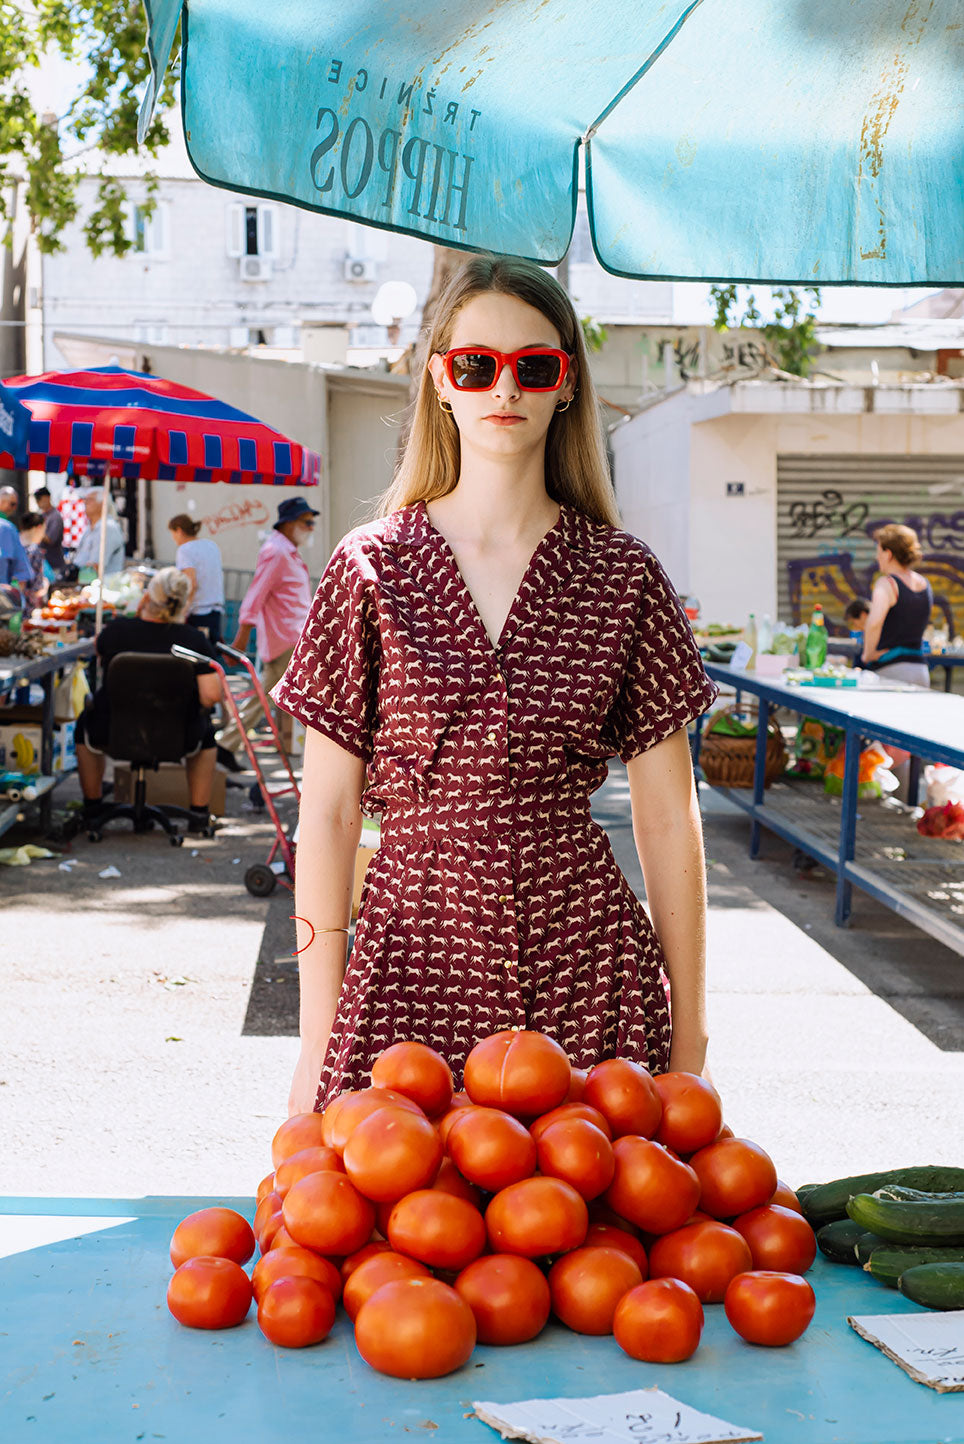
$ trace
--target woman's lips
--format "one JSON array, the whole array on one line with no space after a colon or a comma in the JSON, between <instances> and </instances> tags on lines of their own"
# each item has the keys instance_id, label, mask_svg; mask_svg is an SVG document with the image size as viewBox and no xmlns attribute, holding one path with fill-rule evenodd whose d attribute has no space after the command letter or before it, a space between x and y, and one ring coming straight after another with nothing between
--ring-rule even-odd
<instances>
[{"instance_id":1,"label":"woman's lips","mask_svg":"<svg viewBox=\"0 0 964 1444\"><path fill-rule=\"evenodd\" d=\"M492 413L483 419L499 426L509 426L523 422L525 418L515 414Z\"/></svg>"}]
</instances>

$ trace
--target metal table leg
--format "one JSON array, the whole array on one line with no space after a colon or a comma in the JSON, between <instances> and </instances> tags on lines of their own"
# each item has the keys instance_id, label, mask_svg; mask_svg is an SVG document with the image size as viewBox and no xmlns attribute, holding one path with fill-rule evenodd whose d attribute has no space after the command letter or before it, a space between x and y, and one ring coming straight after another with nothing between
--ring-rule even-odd
<instances>
[{"instance_id":1,"label":"metal table leg","mask_svg":"<svg viewBox=\"0 0 964 1444\"><path fill-rule=\"evenodd\" d=\"M853 860L855 853L856 817L858 794L859 762L863 739L858 732L848 730L845 739L845 759L837 871L836 911L835 920L838 926L846 926L850 919L852 903L852 884L846 880L844 869L847 863Z\"/></svg>"},{"instance_id":2,"label":"metal table leg","mask_svg":"<svg viewBox=\"0 0 964 1444\"><path fill-rule=\"evenodd\" d=\"M754 762L753 799L755 807L761 805L764 801L766 750L770 712L770 704L760 699ZM762 824L755 815L751 823L750 857L755 859L759 854Z\"/></svg>"}]
</instances>

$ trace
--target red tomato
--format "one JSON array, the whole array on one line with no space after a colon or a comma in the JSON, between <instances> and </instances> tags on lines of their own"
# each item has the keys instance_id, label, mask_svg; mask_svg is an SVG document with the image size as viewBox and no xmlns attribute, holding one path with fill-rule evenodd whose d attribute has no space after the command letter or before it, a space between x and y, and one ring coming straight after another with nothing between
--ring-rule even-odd
<instances>
[{"instance_id":1,"label":"red tomato","mask_svg":"<svg viewBox=\"0 0 964 1444\"><path fill-rule=\"evenodd\" d=\"M574 1188L560 1179L533 1177L508 1186L496 1194L486 1210L485 1222L492 1251L519 1254L529 1258L565 1252L582 1244L588 1228L588 1214L585 1202Z\"/></svg>"},{"instance_id":2,"label":"red tomato","mask_svg":"<svg viewBox=\"0 0 964 1444\"><path fill-rule=\"evenodd\" d=\"M589 1212L590 1222L594 1224L606 1224L628 1233L634 1237L639 1237L640 1231L636 1226L619 1214L603 1199L592 1200L589 1206Z\"/></svg>"},{"instance_id":3,"label":"red tomato","mask_svg":"<svg viewBox=\"0 0 964 1444\"><path fill-rule=\"evenodd\" d=\"M731 1279L752 1265L749 1247L741 1235L725 1224L712 1221L687 1225L655 1240L649 1252L650 1278L671 1277L689 1284L703 1304L722 1302Z\"/></svg>"},{"instance_id":4,"label":"red tomato","mask_svg":"<svg viewBox=\"0 0 964 1444\"><path fill-rule=\"evenodd\" d=\"M388 1221L388 1238L393 1250L419 1260L430 1267L454 1271L465 1267L484 1251L486 1239L485 1222L477 1209L463 1199L442 1191L422 1190L411 1193L394 1205Z\"/></svg>"},{"instance_id":5,"label":"red tomato","mask_svg":"<svg viewBox=\"0 0 964 1444\"><path fill-rule=\"evenodd\" d=\"M447 1145L448 1136L454 1123L462 1116L463 1111L475 1107L466 1099L457 1103L453 1099L453 1104L443 1116L434 1121L443 1145Z\"/></svg>"},{"instance_id":6,"label":"red tomato","mask_svg":"<svg viewBox=\"0 0 964 1444\"><path fill-rule=\"evenodd\" d=\"M565 1102L580 1102L583 1098L586 1080L588 1076L588 1070L572 1067L570 1085Z\"/></svg>"},{"instance_id":7,"label":"red tomato","mask_svg":"<svg viewBox=\"0 0 964 1444\"><path fill-rule=\"evenodd\" d=\"M271 1237L268 1247L262 1249L262 1254L283 1248L298 1247L302 1246L288 1231L284 1226L282 1214L282 1224L276 1231L272 1231L265 1237Z\"/></svg>"},{"instance_id":8,"label":"red tomato","mask_svg":"<svg viewBox=\"0 0 964 1444\"><path fill-rule=\"evenodd\" d=\"M566 1254L554 1263L549 1273L549 1282L553 1311L560 1320L575 1332L592 1335L604 1335L612 1332L614 1314L621 1297L642 1282L641 1271L628 1254L619 1249L603 1247L580 1247Z\"/></svg>"},{"instance_id":9,"label":"red tomato","mask_svg":"<svg viewBox=\"0 0 964 1444\"><path fill-rule=\"evenodd\" d=\"M643 1283L626 1294L617 1305L613 1323L613 1332L617 1343L632 1358L653 1363L675 1363L691 1357L698 1347L704 1320L702 1305L693 1290L685 1283L672 1279L659 1279Z\"/></svg>"},{"instance_id":10,"label":"red tomato","mask_svg":"<svg viewBox=\"0 0 964 1444\"><path fill-rule=\"evenodd\" d=\"M256 1238L260 1243L260 1236L264 1226L269 1217L276 1212L280 1212L283 1201L279 1194L273 1191L267 1194L259 1201L256 1209L252 1227Z\"/></svg>"},{"instance_id":11,"label":"red tomato","mask_svg":"<svg viewBox=\"0 0 964 1444\"><path fill-rule=\"evenodd\" d=\"M467 1180L459 1171L452 1159L446 1155L443 1159L438 1173L432 1185L432 1189L449 1193L470 1203L481 1212L482 1206L482 1191Z\"/></svg>"},{"instance_id":12,"label":"red tomato","mask_svg":"<svg viewBox=\"0 0 964 1444\"><path fill-rule=\"evenodd\" d=\"M479 1342L488 1345L513 1345L529 1341L541 1332L548 1319L551 1305L549 1284L540 1269L528 1259L511 1254L490 1254L479 1258L462 1270L453 1286L471 1308L475 1318Z\"/></svg>"},{"instance_id":13,"label":"red tomato","mask_svg":"<svg viewBox=\"0 0 964 1444\"><path fill-rule=\"evenodd\" d=\"M283 1231L284 1222L282 1209L280 1206L266 1218L258 1235L258 1244L261 1254L265 1255L274 1245L274 1240L278 1233Z\"/></svg>"},{"instance_id":14,"label":"red tomato","mask_svg":"<svg viewBox=\"0 0 964 1444\"><path fill-rule=\"evenodd\" d=\"M435 1128L424 1115L404 1111L396 1107L384 1107L370 1114L354 1128L345 1146L343 1157L346 1173L361 1193L375 1202L393 1201L414 1190L430 1186L436 1175L443 1156L443 1147Z\"/></svg>"},{"instance_id":15,"label":"red tomato","mask_svg":"<svg viewBox=\"0 0 964 1444\"><path fill-rule=\"evenodd\" d=\"M387 1283L375 1292L360 1309L355 1324L355 1341L360 1354L373 1368L391 1376L406 1379L439 1377L461 1367L469 1358L476 1342L476 1326L472 1310L456 1291L440 1281L428 1278L413 1278Z\"/></svg>"},{"instance_id":16,"label":"red tomato","mask_svg":"<svg viewBox=\"0 0 964 1444\"><path fill-rule=\"evenodd\" d=\"M571 1081L571 1068L565 1052L556 1041L541 1032L506 1030L485 1038L470 1051L464 1066L465 1089L472 1101L481 1105L503 1109L512 1114L533 1118L561 1104L567 1096Z\"/></svg>"},{"instance_id":17,"label":"red tomato","mask_svg":"<svg viewBox=\"0 0 964 1444\"><path fill-rule=\"evenodd\" d=\"M332 1262L311 1250L296 1246L271 1249L260 1259L253 1271L251 1278L254 1301L259 1304L266 1289L280 1278L301 1276L313 1279L327 1288L337 1303L342 1291L342 1276Z\"/></svg>"},{"instance_id":18,"label":"red tomato","mask_svg":"<svg viewBox=\"0 0 964 1444\"><path fill-rule=\"evenodd\" d=\"M289 1156L277 1169L275 1191L283 1200L292 1184L311 1172L329 1171L346 1172L341 1157L331 1149L323 1146L305 1148Z\"/></svg>"},{"instance_id":19,"label":"red tomato","mask_svg":"<svg viewBox=\"0 0 964 1444\"><path fill-rule=\"evenodd\" d=\"M238 1212L225 1207L215 1206L200 1210L188 1216L176 1227L170 1243L170 1257L175 1270L189 1258L201 1256L216 1256L230 1259L239 1265L245 1263L255 1251L255 1236L251 1226Z\"/></svg>"},{"instance_id":20,"label":"red tomato","mask_svg":"<svg viewBox=\"0 0 964 1444\"><path fill-rule=\"evenodd\" d=\"M236 1326L242 1322L248 1313L252 1297L252 1287L248 1276L238 1263L222 1257L202 1256L188 1259L177 1268L168 1286L167 1299L169 1310L180 1323L193 1328L216 1329Z\"/></svg>"},{"instance_id":21,"label":"red tomato","mask_svg":"<svg viewBox=\"0 0 964 1444\"><path fill-rule=\"evenodd\" d=\"M726 1316L737 1333L749 1343L776 1346L788 1345L805 1332L811 1321L815 1310L815 1295L809 1282L798 1275L773 1271L753 1271L737 1275L728 1287L724 1301Z\"/></svg>"},{"instance_id":22,"label":"red tomato","mask_svg":"<svg viewBox=\"0 0 964 1444\"><path fill-rule=\"evenodd\" d=\"M733 1129L724 1123L721 1127L720 1132L716 1141L719 1141L725 1138L731 1138L735 1137Z\"/></svg>"},{"instance_id":23,"label":"red tomato","mask_svg":"<svg viewBox=\"0 0 964 1444\"><path fill-rule=\"evenodd\" d=\"M332 1148L341 1156L354 1129L366 1118L380 1109L391 1104L422 1117L422 1110L409 1098L397 1091L383 1088L370 1088L353 1092L343 1093L336 1098L323 1115L325 1145Z\"/></svg>"},{"instance_id":24,"label":"red tomato","mask_svg":"<svg viewBox=\"0 0 964 1444\"><path fill-rule=\"evenodd\" d=\"M722 1108L720 1098L714 1087L703 1078L687 1072L672 1072L655 1077L654 1082L662 1104L662 1115L655 1139L680 1154L689 1154L711 1143L717 1138L722 1122Z\"/></svg>"},{"instance_id":25,"label":"red tomato","mask_svg":"<svg viewBox=\"0 0 964 1444\"><path fill-rule=\"evenodd\" d=\"M768 1201L771 1205L779 1205L792 1210L802 1215L802 1208L795 1192L786 1184L778 1179L776 1190Z\"/></svg>"},{"instance_id":26,"label":"red tomato","mask_svg":"<svg viewBox=\"0 0 964 1444\"><path fill-rule=\"evenodd\" d=\"M747 1240L752 1258L752 1269L804 1274L813 1263L816 1252L816 1239L813 1229L802 1215L790 1209L771 1204L759 1207L737 1217L732 1226Z\"/></svg>"},{"instance_id":27,"label":"red tomato","mask_svg":"<svg viewBox=\"0 0 964 1444\"><path fill-rule=\"evenodd\" d=\"M326 1338L334 1323L336 1311L335 1301L328 1289L314 1279L304 1276L281 1277L269 1286L262 1297L258 1309L258 1325L268 1340L279 1347L299 1348L315 1344Z\"/></svg>"},{"instance_id":28,"label":"red tomato","mask_svg":"<svg viewBox=\"0 0 964 1444\"><path fill-rule=\"evenodd\" d=\"M449 1153L458 1170L471 1182L488 1191L495 1191L529 1176L535 1171L537 1155L535 1140L523 1124L501 1109L478 1106L462 1110L448 1132L447 1145Z\"/></svg>"},{"instance_id":29,"label":"red tomato","mask_svg":"<svg viewBox=\"0 0 964 1444\"><path fill-rule=\"evenodd\" d=\"M450 1107L453 1093L453 1082L451 1070L443 1057L432 1048L418 1042L402 1041L389 1047L376 1060L371 1071L372 1084L377 1087L396 1090L410 1098L431 1118L441 1115Z\"/></svg>"},{"instance_id":30,"label":"red tomato","mask_svg":"<svg viewBox=\"0 0 964 1444\"><path fill-rule=\"evenodd\" d=\"M538 1168L543 1175L561 1178L568 1182L587 1200L600 1196L612 1181L615 1165L611 1142L594 1125L581 1118L568 1118L553 1124L542 1132L537 1143Z\"/></svg>"},{"instance_id":31,"label":"red tomato","mask_svg":"<svg viewBox=\"0 0 964 1444\"><path fill-rule=\"evenodd\" d=\"M536 1119L530 1126L530 1131L537 1142L546 1128L557 1122L571 1118L581 1118L597 1127L611 1141L611 1130L607 1121L600 1111L582 1102L567 1102Z\"/></svg>"},{"instance_id":32,"label":"red tomato","mask_svg":"<svg viewBox=\"0 0 964 1444\"><path fill-rule=\"evenodd\" d=\"M621 1249L635 1262L640 1271L642 1281L648 1277L648 1260L644 1246L635 1235L612 1224L591 1222L586 1235L585 1246L595 1246Z\"/></svg>"},{"instance_id":33,"label":"red tomato","mask_svg":"<svg viewBox=\"0 0 964 1444\"><path fill-rule=\"evenodd\" d=\"M263 1178L257 1189L256 1198L256 1204L259 1204L266 1195L274 1190L275 1174L271 1172Z\"/></svg>"},{"instance_id":34,"label":"red tomato","mask_svg":"<svg viewBox=\"0 0 964 1444\"><path fill-rule=\"evenodd\" d=\"M663 1146L645 1138L627 1135L617 1138L613 1146L615 1165L614 1179L605 1196L611 1208L647 1233L662 1234L683 1226L700 1200L700 1184L692 1168L671 1156Z\"/></svg>"},{"instance_id":35,"label":"red tomato","mask_svg":"<svg viewBox=\"0 0 964 1444\"><path fill-rule=\"evenodd\" d=\"M609 1122L613 1138L629 1134L650 1138L655 1134L660 1122L662 1106L653 1078L645 1068L629 1060L617 1058L603 1061L589 1071L582 1100L601 1111Z\"/></svg>"},{"instance_id":36,"label":"red tomato","mask_svg":"<svg viewBox=\"0 0 964 1444\"><path fill-rule=\"evenodd\" d=\"M284 1226L295 1242L324 1254L342 1256L352 1253L369 1241L374 1227L375 1212L371 1203L361 1195L345 1175L334 1172L311 1173L292 1185L283 1203Z\"/></svg>"},{"instance_id":37,"label":"red tomato","mask_svg":"<svg viewBox=\"0 0 964 1444\"><path fill-rule=\"evenodd\" d=\"M766 1203L772 1196L777 1184L776 1171L771 1159L758 1145L743 1139L728 1138L719 1140L696 1152L688 1161L700 1181L701 1191L699 1202L702 1209L719 1219L731 1218Z\"/></svg>"},{"instance_id":38,"label":"red tomato","mask_svg":"<svg viewBox=\"0 0 964 1444\"><path fill-rule=\"evenodd\" d=\"M429 1271L421 1262L403 1255L390 1251L375 1256L360 1265L352 1274L345 1285L344 1296L344 1307L350 1318L354 1321L363 1304L383 1285L401 1278L430 1277Z\"/></svg>"},{"instance_id":39,"label":"red tomato","mask_svg":"<svg viewBox=\"0 0 964 1444\"><path fill-rule=\"evenodd\" d=\"M385 1239L373 1241L365 1245L360 1249L349 1255L343 1260L340 1269L340 1274L344 1284L355 1269L370 1258L391 1250L391 1246Z\"/></svg>"},{"instance_id":40,"label":"red tomato","mask_svg":"<svg viewBox=\"0 0 964 1444\"><path fill-rule=\"evenodd\" d=\"M277 1169L282 1162L292 1154L307 1148L320 1146L323 1142L323 1118L320 1113L312 1112L293 1115L280 1125L274 1136L271 1149L273 1166Z\"/></svg>"}]
</instances>

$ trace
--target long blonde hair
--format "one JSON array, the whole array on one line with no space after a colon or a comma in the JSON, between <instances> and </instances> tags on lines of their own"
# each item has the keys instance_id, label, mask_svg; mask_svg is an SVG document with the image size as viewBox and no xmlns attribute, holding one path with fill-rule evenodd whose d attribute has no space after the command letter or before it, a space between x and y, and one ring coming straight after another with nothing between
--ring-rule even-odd
<instances>
[{"instance_id":1,"label":"long blonde hair","mask_svg":"<svg viewBox=\"0 0 964 1444\"><path fill-rule=\"evenodd\" d=\"M465 304L477 296L493 292L515 297L541 312L559 333L562 348L577 360L577 390L570 406L552 417L546 443L545 470L546 490L555 500L569 504L592 518L616 526L621 524L610 477L600 421L598 401L590 373L583 332L567 292L538 265L517 257L472 256L455 274L439 300L434 322L428 337L427 356L447 351L456 316ZM456 488L460 467L460 437L453 417L439 408L431 374L426 364L420 382L410 434L391 486L379 500L378 514L384 516L414 502L441 497Z\"/></svg>"}]
</instances>

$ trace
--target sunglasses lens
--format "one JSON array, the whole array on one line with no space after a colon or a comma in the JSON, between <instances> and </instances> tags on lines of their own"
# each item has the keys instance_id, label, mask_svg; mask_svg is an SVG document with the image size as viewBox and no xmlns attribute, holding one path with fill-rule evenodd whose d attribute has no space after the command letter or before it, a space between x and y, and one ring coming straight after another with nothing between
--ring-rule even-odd
<instances>
[{"instance_id":1,"label":"sunglasses lens","mask_svg":"<svg viewBox=\"0 0 964 1444\"><path fill-rule=\"evenodd\" d=\"M553 389L558 385L561 371L561 362L558 356L545 353L534 353L518 357L517 367L519 383L524 389L541 390Z\"/></svg>"},{"instance_id":2,"label":"sunglasses lens","mask_svg":"<svg viewBox=\"0 0 964 1444\"><path fill-rule=\"evenodd\" d=\"M452 358L452 373L455 384L459 389L473 390L478 389L489 389L495 381L496 361L492 354L480 353L461 353Z\"/></svg>"}]
</instances>

